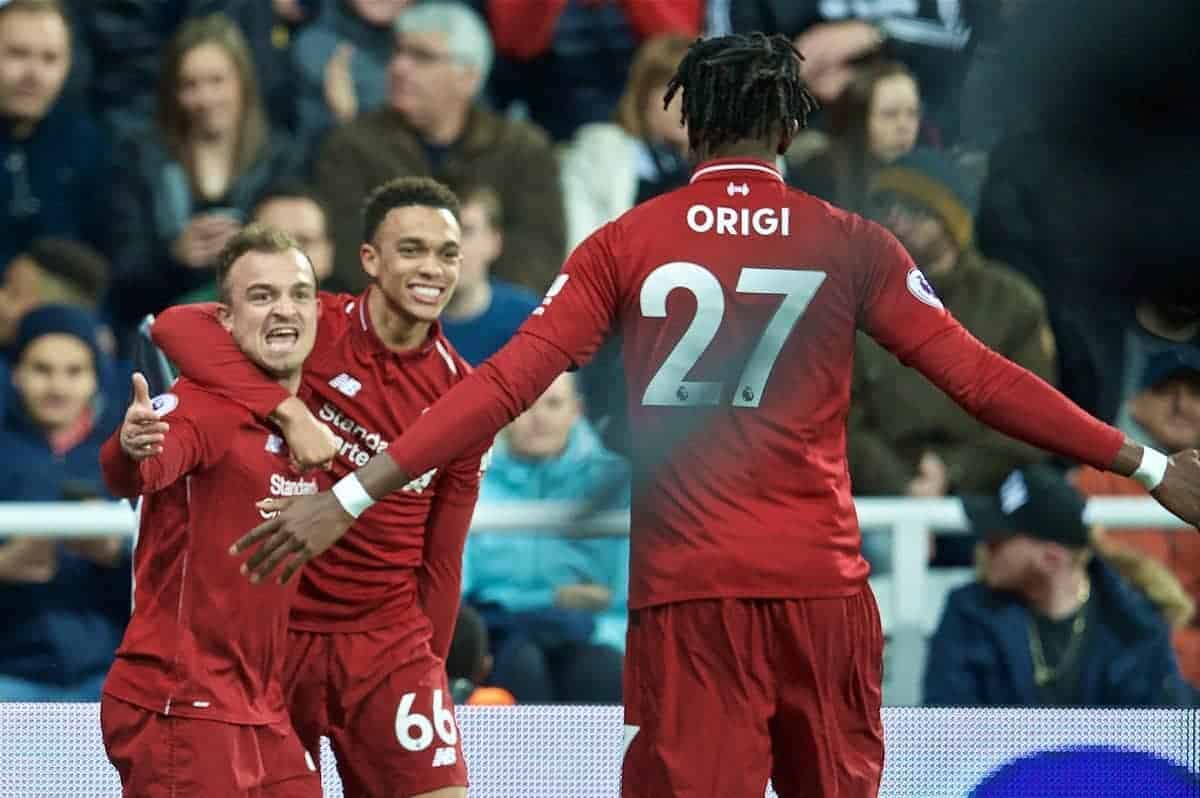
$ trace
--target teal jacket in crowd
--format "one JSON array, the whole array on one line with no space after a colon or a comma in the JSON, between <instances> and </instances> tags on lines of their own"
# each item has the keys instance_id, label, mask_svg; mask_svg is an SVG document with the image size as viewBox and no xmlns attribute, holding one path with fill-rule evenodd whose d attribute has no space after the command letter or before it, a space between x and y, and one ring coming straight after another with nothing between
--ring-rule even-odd
<instances>
[{"instance_id":1,"label":"teal jacket in crowd","mask_svg":"<svg viewBox=\"0 0 1200 798\"><path fill-rule=\"evenodd\" d=\"M473 533L468 539L463 570L463 596L474 604L496 604L513 613L552 607L556 589L567 584L591 583L607 586L612 594L612 604L597 616L592 642L610 645L624 652L627 614L629 538L625 537L566 538L546 535ZM628 509L630 502L630 470L626 459L604 448L593 428L582 419L571 430L565 451L555 459L531 460L515 456L502 437L497 442L481 487L480 504L528 501L583 501L604 490L612 491L602 510Z\"/></svg>"}]
</instances>

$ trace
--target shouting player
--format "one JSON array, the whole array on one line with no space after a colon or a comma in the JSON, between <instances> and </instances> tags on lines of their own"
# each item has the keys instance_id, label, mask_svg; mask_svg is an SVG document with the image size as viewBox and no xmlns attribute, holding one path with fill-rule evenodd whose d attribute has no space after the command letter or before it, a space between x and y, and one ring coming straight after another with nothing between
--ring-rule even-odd
<instances>
[{"instance_id":1,"label":"shouting player","mask_svg":"<svg viewBox=\"0 0 1200 798\"><path fill-rule=\"evenodd\" d=\"M330 738L347 798L453 798L464 796L467 775L443 663L450 646L459 604L463 545L478 494L481 457L490 439L440 470L430 469L357 521L351 533L326 557L305 569L292 614L285 679L293 722L308 750L317 755L320 735ZM151 336L182 372L265 416L290 418L296 436L296 419L314 415L339 437L332 473L339 478L367 462L471 370L442 335L437 319L457 284L461 256L458 200L450 190L429 178L401 178L380 186L366 199L360 259L373 284L361 296L320 294L320 333L304 374L303 405L273 384L241 354L204 305L181 306L159 314Z\"/></svg>"},{"instance_id":2,"label":"shouting player","mask_svg":"<svg viewBox=\"0 0 1200 798\"><path fill-rule=\"evenodd\" d=\"M985 422L1008 434L1080 461L1139 478L1166 507L1193 524L1200 520L1200 455L1193 451L1166 458L1091 417L1046 383L986 348L954 321L899 243L881 227L787 187L773 164L802 126L813 103L800 77L801 57L784 37L756 34L698 40L681 63L664 100L682 91L682 115L697 164L689 185L651 200L601 228L573 252L542 303L509 344L452 390L383 454L326 493L298 498L238 542L238 550L256 547L245 566L256 579L280 570L282 580L334 542L360 513L427 470L482 442L531 404L564 368L581 365L615 331L623 340L635 468L625 703L627 744L621 793L628 798L761 796L769 776L781 797L868 798L878 792L883 762L880 619L869 588L847 470L845 431L856 329L864 330Z\"/></svg>"},{"instance_id":3,"label":"shouting player","mask_svg":"<svg viewBox=\"0 0 1200 798\"><path fill-rule=\"evenodd\" d=\"M316 766L289 721L282 682L288 615L295 591L276 584L266 591L250 586L229 564L227 552L239 524L262 519L257 503L265 496L290 496L318 490L317 482L292 470L282 436L238 405L203 390L185 378L151 402L144 377L134 376L134 399L121 428L105 444L101 456L104 478L115 496L143 496L135 561L134 611L103 689L101 720L105 747L130 798L237 796L260 798L320 798L321 788ZM232 238L218 259L217 280L222 299L218 315L239 350L290 395L300 389L302 365L312 349L317 327L316 279L311 264L290 236L252 225Z\"/></svg>"}]
</instances>

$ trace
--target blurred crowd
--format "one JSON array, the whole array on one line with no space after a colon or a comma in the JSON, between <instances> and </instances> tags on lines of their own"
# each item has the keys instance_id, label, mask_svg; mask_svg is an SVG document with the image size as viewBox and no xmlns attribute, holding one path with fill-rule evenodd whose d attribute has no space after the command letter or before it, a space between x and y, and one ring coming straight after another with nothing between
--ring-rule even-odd
<instances>
[{"instance_id":1,"label":"blurred crowd","mask_svg":"<svg viewBox=\"0 0 1200 798\"><path fill-rule=\"evenodd\" d=\"M950 310L983 342L1057 385L1087 410L1164 452L1200 446L1200 227L1190 217L1197 167L1190 80L1198 11L1192 2L929 0L0 0L0 501L104 501L96 450L121 419L141 321L173 304L215 299L213 263L226 241L251 220L282 228L302 243L326 289L358 292L367 284L358 257L363 197L389 177L427 174L448 184L462 197L463 262L457 290L441 321L449 339L472 364L496 352L540 301L570 248L634 205L686 183L691 167L677 106L663 108L663 90L696 36L755 31L786 34L804 55L804 75L822 106L778 164L789 184L882 223L902 241ZM1083 526L1084 497L1140 494L1135 482L1067 466L985 428L864 336L856 351L848 456L856 495L970 498L974 534L930 537L933 566L978 568L978 581L951 594L930 650L927 701L966 704L1190 704L1200 681L1200 537L1162 529L1111 532ZM618 702L624 641L627 540L546 536L473 534L464 569L464 615L448 666L465 700L477 702ZM129 611L129 541L0 536L0 700L94 700ZM628 508L630 488L619 341L577 375L564 375L498 442L481 500L587 500L604 509ZM888 536L866 529L865 550L877 573L890 569Z\"/></svg>"}]
</instances>

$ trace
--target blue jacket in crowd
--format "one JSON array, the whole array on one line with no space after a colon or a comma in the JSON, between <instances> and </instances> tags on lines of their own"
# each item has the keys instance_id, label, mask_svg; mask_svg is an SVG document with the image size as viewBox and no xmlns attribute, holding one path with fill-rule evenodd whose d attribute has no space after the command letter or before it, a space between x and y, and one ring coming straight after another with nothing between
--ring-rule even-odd
<instances>
[{"instance_id":1,"label":"blue jacket in crowd","mask_svg":"<svg viewBox=\"0 0 1200 798\"><path fill-rule=\"evenodd\" d=\"M1028 706L1040 704L1029 643L1030 611L1013 594L993 590L977 581L952 592L930 645L924 680L924 703L934 705L983 706ZM1195 702L1194 693L1181 674L1172 646L1168 625L1146 596L1129 584L1098 556L1089 565L1094 607L1089 609L1089 625L1082 657L1079 703L1084 706L1185 706Z\"/></svg>"},{"instance_id":2,"label":"blue jacket in crowd","mask_svg":"<svg viewBox=\"0 0 1200 798\"><path fill-rule=\"evenodd\" d=\"M468 539L463 572L463 595L477 605L495 604L513 613L552 608L556 589L563 585L585 583L604 585L612 592L612 605L597 616L591 642L610 645L624 652L627 615L629 539L625 537L568 538L545 535L473 533ZM480 504L526 501L581 501L590 499L599 491L618 486L602 509L627 509L630 503L629 466L625 459L605 449L590 424L580 418L570 432L566 449L559 457L547 460L529 460L515 456L501 437L495 445L492 460L481 487Z\"/></svg>"},{"instance_id":3,"label":"blue jacket in crowd","mask_svg":"<svg viewBox=\"0 0 1200 798\"><path fill-rule=\"evenodd\" d=\"M0 604L4 609L4 640L0 650L0 674L64 688L104 674L110 666L130 613L131 579L128 558L117 568L106 568L68 552L59 546L57 575L47 584L0 583ZM99 448L118 423L125 408L114 404L99 414L94 429L86 439L62 455L54 454L41 431L31 424L18 397L10 395L0 439L0 502L60 501L92 493L107 499L99 465Z\"/></svg>"}]
</instances>

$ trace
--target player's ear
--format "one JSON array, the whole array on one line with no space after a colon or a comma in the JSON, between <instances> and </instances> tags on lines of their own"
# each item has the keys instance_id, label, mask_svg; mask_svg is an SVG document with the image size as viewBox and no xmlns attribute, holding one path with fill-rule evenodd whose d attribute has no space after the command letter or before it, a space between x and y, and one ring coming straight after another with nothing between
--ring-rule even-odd
<instances>
[{"instance_id":1,"label":"player's ear","mask_svg":"<svg viewBox=\"0 0 1200 798\"><path fill-rule=\"evenodd\" d=\"M379 265L379 253L371 243L365 242L360 244L360 262L367 275L374 279L378 279Z\"/></svg>"},{"instance_id":2,"label":"player's ear","mask_svg":"<svg viewBox=\"0 0 1200 798\"><path fill-rule=\"evenodd\" d=\"M218 303L216 307L216 312L217 318L222 327L227 331L231 331L233 326L232 314L229 306L223 303Z\"/></svg>"}]
</instances>

